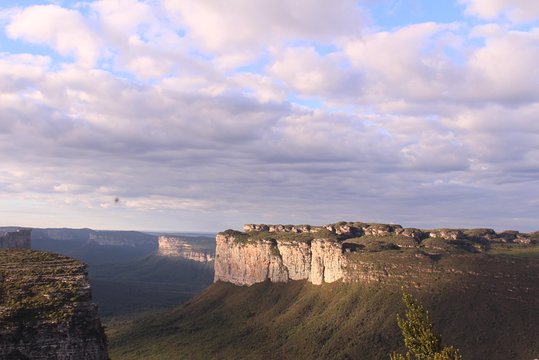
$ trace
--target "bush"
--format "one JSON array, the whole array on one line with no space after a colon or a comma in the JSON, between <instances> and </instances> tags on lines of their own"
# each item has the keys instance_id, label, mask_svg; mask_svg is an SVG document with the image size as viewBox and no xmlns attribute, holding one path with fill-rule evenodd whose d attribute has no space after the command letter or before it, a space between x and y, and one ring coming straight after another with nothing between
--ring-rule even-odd
<instances>
[{"instance_id":1,"label":"bush","mask_svg":"<svg viewBox=\"0 0 539 360\"><path fill-rule=\"evenodd\" d=\"M402 333L405 345L408 350L405 355L397 353L393 353L389 356L391 360L462 360L459 350L451 346L442 347L441 337L434 333L432 324L429 317L428 312L426 312L421 304L403 289L403 301L406 307L404 319L397 315L397 323Z\"/></svg>"}]
</instances>

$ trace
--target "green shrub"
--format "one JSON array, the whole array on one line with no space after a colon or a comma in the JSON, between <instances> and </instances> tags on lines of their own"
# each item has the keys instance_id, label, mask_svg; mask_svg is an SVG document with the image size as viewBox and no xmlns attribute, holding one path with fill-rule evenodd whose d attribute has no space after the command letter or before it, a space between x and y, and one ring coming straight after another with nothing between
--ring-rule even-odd
<instances>
[{"instance_id":1,"label":"green shrub","mask_svg":"<svg viewBox=\"0 0 539 360\"><path fill-rule=\"evenodd\" d=\"M397 315L397 324L401 330L405 345L408 350L405 355L397 353L393 353L389 356L391 360L461 360L462 358L458 349L451 346L442 347L441 337L434 333L432 324L429 317L428 312L424 310L423 305L403 289L403 301L406 307L404 319Z\"/></svg>"}]
</instances>

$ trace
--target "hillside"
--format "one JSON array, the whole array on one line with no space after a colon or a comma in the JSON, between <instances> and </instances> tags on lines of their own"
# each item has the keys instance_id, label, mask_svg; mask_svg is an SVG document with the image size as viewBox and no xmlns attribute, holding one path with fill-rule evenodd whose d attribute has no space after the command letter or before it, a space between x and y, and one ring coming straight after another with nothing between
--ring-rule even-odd
<instances>
[{"instance_id":1,"label":"hillside","mask_svg":"<svg viewBox=\"0 0 539 360\"><path fill-rule=\"evenodd\" d=\"M173 310L145 317L136 321L113 323L108 330L112 360L185 358L194 359L387 359L389 351L402 349L401 337L395 322L395 313L403 311L399 281L356 282L352 283L335 282L330 284L314 285L305 280L282 283L261 282L248 287L218 281L197 297ZM414 281L410 282L408 289L422 300L443 340L460 348L465 359L532 359L539 356L539 314L536 310L539 305L539 252L537 246L512 248L501 248L486 254L453 254L433 260L448 270L435 279L430 272L413 271ZM418 258L410 251L379 251L370 253L371 259L384 262L399 261L413 268Z\"/></svg>"}]
</instances>

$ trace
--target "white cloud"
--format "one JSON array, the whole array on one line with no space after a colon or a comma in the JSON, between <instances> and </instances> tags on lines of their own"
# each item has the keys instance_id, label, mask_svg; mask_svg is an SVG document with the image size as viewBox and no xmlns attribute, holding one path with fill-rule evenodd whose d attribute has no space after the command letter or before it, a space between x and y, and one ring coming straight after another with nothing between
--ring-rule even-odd
<instances>
[{"instance_id":1,"label":"white cloud","mask_svg":"<svg viewBox=\"0 0 539 360\"><path fill-rule=\"evenodd\" d=\"M86 66L93 66L95 63L100 52L100 42L91 29L86 19L77 11L68 9L55 5L30 6L13 15L9 23L6 28L6 34L13 39L21 39L28 42L50 46L63 56L75 56L80 63Z\"/></svg>"},{"instance_id":2,"label":"white cloud","mask_svg":"<svg viewBox=\"0 0 539 360\"><path fill-rule=\"evenodd\" d=\"M467 13L481 18L490 19L495 19L501 16L506 17L512 21L517 22L530 22L539 19L539 2L532 0L460 0L461 3L465 5Z\"/></svg>"},{"instance_id":3,"label":"white cloud","mask_svg":"<svg viewBox=\"0 0 539 360\"><path fill-rule=\"evenodd\" d=\"M194 1L182 0L163 0L164 5L172 16L176 15L179 23L188 30L187 35L194 45L212 53L225 56L226 60L222 65L226 67L232 67L240 65L259 56L259 51L273 45L280 45L290 41L315 41L331 43L337 37L346 37L358 34L364 23L362 12L355 1L349 0L330 3L323 0L304 0L291 2L285 0L252 2L247 0L232 0L225 3L213 0Z\"/></svg>"},{"instance_id":4,"label":"white cloud","mask_svg":"<svg viewBox=\"0 0 539 360\"><path fill-rule=\"evenodd\" d=\"M70 221L75 213L80 225L91 226L87 219L112 227L193 227L216 230L246 222L327 222L340 218L403 222L409 225L488 225L501 221L509 225L501 205L524 198L537 187L539 86L535 63L539 63L538 29L512 30L509 25L494 21L485 25L424 23L390 29L364 28L363 15L354 0L331 4L322 1L276 2L161 1L111 0L85 3L75 10L52 5L5 11L10 39L44 45L77 61L27 54L0 53L0 200L21 204L21 210L40 209L32 219L46 219L47 209L53 207ZM531 202L513 212L524 225L532 223L527 214L539 209ZM308 100L318 100L310 109Z\"/></svg>"},{"instance_id":5,"label":"white cloud","mask_svg":"<svg viewBox=\"0 0 539 360\"><path fill-rule=\"evenodd\" d=\"M288 48L283 51L274 50L275 54L275 59L268 69L268 73L274 77L282 81L299 94L306 96L319 96L346 101L358 97L360 89L361 76L350 68L346 58L340 53L330 54L325 56L318 54L314 47L296 47L292 48Z\"/></svg>"},{"instance_id":6,"label":"white cloud","mask_svg":"<svg viewBox=\"0 0 539 360\"><path fill-rule=\"evenodd\" d=\"M158 78L166 75L177 67L181 67L190 62L185 56L186 46L174 25L169 21L166 13L158 6L152 6L146 2L134 0L102 0L91 3L91 8L100 26L101 35L106 42L116 70L127 71L142 79L151 78Z\"/></svg>"},{"instance_id":7,"label":"white cloud","mask_svg":"<svg viewBox=\"0 0 539 360\"><path fill-rule=\"evenodd\" d=\"M539 60L539 29L534 29L528 32L509 31L502 34L497 33L486 38L484 46L474 50L471 55L468 62L468 74L466 78L466 83L462 85L462 94L469 99L483 99L492 101L511 102L533 101L539 97L539 72L535 66Z\"/></svg>"}]
</instances>

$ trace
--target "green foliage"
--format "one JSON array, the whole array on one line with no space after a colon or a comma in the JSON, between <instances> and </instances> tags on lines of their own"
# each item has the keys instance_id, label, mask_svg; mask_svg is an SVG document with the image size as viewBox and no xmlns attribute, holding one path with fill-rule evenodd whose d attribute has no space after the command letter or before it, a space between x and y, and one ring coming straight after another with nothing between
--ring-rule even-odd
<instances>
[{"instance_id":1,"label":"green foliage","mask_svg":"<svg viewBox=\"0 0 539 360\"><path fill-rule=\"evenodd\" d=\"M390 360L461 360L462 358L458 349L451 347L442 347L441 337L434 333L432 324L429 317L428 311L424 310L423 305L403 289L403 301L406 307L405 317L402 318L397 314L397 323L402 333L405 345L408 350L405 355L394 353L390 355Z\"/></svg>"}]
</instances>

